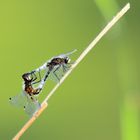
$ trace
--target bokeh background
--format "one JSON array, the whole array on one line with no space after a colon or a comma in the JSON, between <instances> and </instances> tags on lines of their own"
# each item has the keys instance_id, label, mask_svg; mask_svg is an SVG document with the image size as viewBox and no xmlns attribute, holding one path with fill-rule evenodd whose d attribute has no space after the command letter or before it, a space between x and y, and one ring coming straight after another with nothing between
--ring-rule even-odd
<instances>
[{"instance_id":1,"label":"bokeh background","mask_svg":"<svg viewBox=\"0 0 140 140\"><path fill-rule=\"evenodd\" d=\"M140 140L140 80L140 49L139 44L140 26L140 1L136 0L128 0L131 4L131 9L107 34L85 58L66 80L49 102L49 107L20 139L24 140L81 140ZM48 0L6 0L4 1L0 0L0 62L1 66L0 71L0 81L1 85L0 98L1 105L0 110L0 140L10 140L19 130L29 118L25 113L23 109L17 109L9 104L8 98L21 92L22 86L22 82L21 75L24 73L36 68L52 57L62 53L68 52L76 48L78 51L72 57L73 62L86 47L112 18L128 1L124 0L54 0L56 1ZM40 102L42 101L55 84L49 80L39 98Z\"/></svg>"}]
</instances>

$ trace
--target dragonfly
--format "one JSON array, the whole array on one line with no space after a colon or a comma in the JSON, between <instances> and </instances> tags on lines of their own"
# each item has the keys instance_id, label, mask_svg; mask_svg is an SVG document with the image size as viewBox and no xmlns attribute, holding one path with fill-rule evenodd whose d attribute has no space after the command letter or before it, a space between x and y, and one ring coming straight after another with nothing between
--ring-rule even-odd
<instances>
[{"instance_id":1,"label":"dragonfly","mask_svg":"<svg viewBox=\"0 0 140 140\"><path fill-rule=\"evenodd\" d=\"M70 58L69 56L75 52L77 51L75 50L72 51L65 54L61 54L53 57L47 61L42 65L36 69L29 72L23 74L22 77L23 81L24 81L23 85L23 89L22 93L10 98L9 99L11 104L18 107L24 107L25 112L30 116L32 116L41 106L39 102L37 97L41 92L44 86L46 81L49 79L53 80L55 83L59 83L59 82L64 75L71 67L73 63ZM45 71L45 73L43 77L41 77L41 72L44 71ZM36 86L34 85L39 84ZM38 77L36 76L39 75Z\"/></svg>"},{"instance_id":2,"label":"dragonfly","mask_svg":"<svg viewBox=\"0 0 140 140\"><path fill-rule=\"evenodd\" d=\"M11 104L16 106L19 107L24 107L25 112L30 116L32 116L36 110L40 108L40 104L35 96L36 95L38 95L41 91L41 89L39 88L34 88L33 85L35 82L34 82L37 78L35 74L31 73L26 73L22 75L22 79L24 80L23 89L22 93L10 98L9 99Z\"/></svg>"},{"instance_id":3,"label":"dragonfly","mask_svg":"<svg viewBox=\"0 0 140 140\"><path fill-rule=\"evenodd\" d=\"M40 71L41 71L45 70L46 72L45 76L44 77L44 81L42 81L43 82L45 82L47 78L49 78L55 82L58 83L60 80L64 75L71 67L74 62L71 62L71 60L69 56L78 50L76 50L76 49L68 53L59 55L57 56L52 57L52 58L43 64L43 65L36 69L31 72L34 73L39 73L40 76ZM45 84L43 83L40 86L41 89L43 84L44 85ZM42 82L41 81L41 78L40 81L37 82Z\"/></svg>"}]
</instances>

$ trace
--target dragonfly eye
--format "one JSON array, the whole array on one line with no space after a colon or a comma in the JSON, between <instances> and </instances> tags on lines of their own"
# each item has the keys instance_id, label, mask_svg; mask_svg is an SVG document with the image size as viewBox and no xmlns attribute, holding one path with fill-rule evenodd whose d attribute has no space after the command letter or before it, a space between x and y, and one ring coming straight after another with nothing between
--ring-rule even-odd
<instances>
[{"instance_id":1,"label":"dragonfly eye","mask_svg":"<svg viewBox=\"0 0 140 140\"><path fill-rule=\"evenodd\" d=\"M29 73L26 73L22 75L22 78L26 81L31 81L31 77Z\"/></svg>"},{"instance_id":2,"label":"dragonfly eye","mask_svg":"<svg viewBox=\"0 0 140 140\"><path fill-rule=\"evenodd\" d=\"M67 58L67 63L70 63L71 59L69 58Z\"/></svg>"},{"instance_id":3,"label":"dragonfly eye","mask_svg":"<svg viewBox=\"0 0 140 140\"><path fill-rule=\"evenodd\" d=\"M65 63L70 63L70 61L71 61L69 57L66 57L65 59Z\"/></svg>"},{"instance_id":4,"label":"dragonfly eye","mask_svg":"<svg viewBox=\"0 0 140 140\"><path fill-rule=\"evenodd\" d=\"M29 80L31 80L31 76L28 75L27 78L27 80L31 81Z\"/></svg>"}]
</instances>

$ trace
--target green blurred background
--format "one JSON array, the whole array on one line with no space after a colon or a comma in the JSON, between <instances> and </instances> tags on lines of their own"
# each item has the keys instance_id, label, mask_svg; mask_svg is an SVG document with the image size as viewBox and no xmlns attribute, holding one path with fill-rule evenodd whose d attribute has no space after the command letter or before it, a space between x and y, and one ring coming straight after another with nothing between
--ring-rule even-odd
<instances>
[{"instance_id":1,"label":"green blurred background","mask_svg":"<svg viewBox=\"0 0 140 140\"><path fill-rule=\"evenodd\" d=\"M23 140L80 140L140 140L140 80L140 54L139 39L140 31L139 27L140 23L140 8L139 10L140 1L136 0L128 0L131 4L131 10L111 30L96 46L77 67L63 84L56 92L49 102L49 107L29 129L22 137ZM59 0L55 1L49 0L6 0L0 2L0 61L1 67L0 71L1 83L1 92L0 96L1 100L0 119L0 140L10 140L26 122L28 118L23 109L17 109L9 104L8 98L21 92L22 81L21 76L24 73L36 68L52 57L59 54L68 52L76 48L78 51L71 57L74 61L85 48L112 18L128 1L124 0ZM54 85L52 81L48 81L44 90L40 96L40 101L42 101Z\"/></svg>"}]
</instances>

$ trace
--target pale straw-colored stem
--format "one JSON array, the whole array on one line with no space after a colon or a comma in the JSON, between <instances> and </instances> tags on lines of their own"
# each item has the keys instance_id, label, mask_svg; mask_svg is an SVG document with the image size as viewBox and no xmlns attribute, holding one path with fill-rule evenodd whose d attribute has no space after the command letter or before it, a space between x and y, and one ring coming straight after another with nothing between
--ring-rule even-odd
<instances>
[{"instance_id":1,"label":"pale straw-colored stem","mask_svg":"<svg viewBox=\"0 0 140 140\"><path fill-rule=\"evenodd\" d=\"M108 23L105 27L97 36L89 45L82 53L72 66L70 70L64 75L60 81L51 91L45 99L41 105L41 108L31 117L21 129L16 135L13 139L14 140L18 140L23 134L32 124L40 115L46 108L47 107L47 103L50 98L55 92L59 86L60 86L73 70L82 60L91 50L91 49L95 47L95 46L100 40L112 27L113 25L114 27L115 23L117 23L122 16L130 9L130 4L128 4L130 3L126 4L122 10Z\"/></svg>"}]
</instances>

